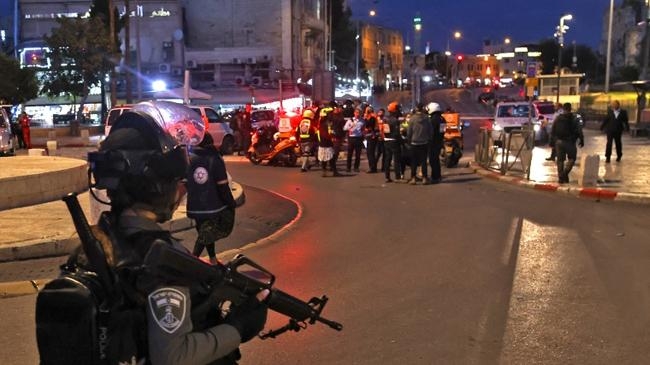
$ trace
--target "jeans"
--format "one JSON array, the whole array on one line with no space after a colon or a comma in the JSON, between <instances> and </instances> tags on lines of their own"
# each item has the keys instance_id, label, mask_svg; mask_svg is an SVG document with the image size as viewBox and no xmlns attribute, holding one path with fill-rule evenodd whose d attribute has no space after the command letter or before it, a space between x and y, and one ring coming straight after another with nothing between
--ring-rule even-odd
<instances>
[{"instance_id":1,"label":"jeans","mask_svg":"<svg viewBox=\"0 0 650 365\"><path fill-rule=\"evenodd\" d=\"M363 137L348 137L347 158L347 170L350 170L352 166L352 155L354 152L354 170L358 170L360 165L361 151L363 147Z\"/></svg>"},{"instance_id":2,"label":"jeans","mask_svg":"<svg viewBox=\"0 0 650 365\"><path fill-rule=\"evenodd\" d=\"M428 144L424 144L422 145L411 145L412 152L411 169L411 178L415 179L417 175L417 168L421 166L423 178L428 178L427 157Z\"/></svg>"},{"instance_id":3,"label":"jeans","mask_svg":"<svg viewBox=\"0 0 650 365\"><path fill-rule=\"evenodd\" d=\"M390 178L391 161L395 162L394 163L394 171L395 179L401 179L401 158L402 160L400 142L395 140L386 140L384 143L385 150L384 153L384 159L385 175L386 179Z\"/></svg>"},{"instance_id":4,"label":"jeans","mask_svg":"<svg viewBox=\"0 0 650 365\"><path fill-rule=\"evenodd\" d=\"M378 171L377 170L377 163L376 150L378 143L377 139L375 138L368 138L370 139L366 139L367 143L367 154L369 169L369 171L374 172Z\"/></svg>"}]
</instances>

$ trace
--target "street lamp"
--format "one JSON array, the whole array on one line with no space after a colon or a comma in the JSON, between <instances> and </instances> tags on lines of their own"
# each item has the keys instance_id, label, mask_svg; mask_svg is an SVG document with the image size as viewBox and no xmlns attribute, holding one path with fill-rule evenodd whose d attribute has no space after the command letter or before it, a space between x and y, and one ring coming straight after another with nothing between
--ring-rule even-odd
<instances>
[{"instance_id":1,"label":"street lamp","mask_svg":"<svg viewBox=\"0 0 650 365\"><path fill-rule=\"evenodd\" d=\"M559 103L560 92L561 74L561 68L562 52L564 40L564 34L569 27L565 25L565 21L572 20L572 14L566 14L560 18L560 23L555 34L558 39L558 61L557 74L558 72L557 81L557 86L556 103Z\"/></svg>"},{"instance_id":2,"label":"street lamp","mask_svg":"<svg viewBox=\"0 0 650 365\"><path fill-rule=\"evenodd\" d=\"M645 35L646 33L645 39L646 38L644 50L642 70L640 80L647 80L648 66L648 61L650 53L650 0L645 0L646 10L646 19L645 24L646 30Z\"/></svg>"},{"instance_id":3,"label":"street lamp","mask_svg":"<svg viewBox=\"0 0 650 365\"><path fill-rule=\"evenodd\" d=\"M446 64L447 71L446 73L447 79L448 81L451 76L450 74L451 68L449 64L449 56L453 55L452 54L450 50L450 38L452 37L456 40L458 40L462 38L462 33L459 31L454 31L449 34L449 36L447 40L447 47L445 52L446 60L445 64Z\"/></svg>"}]
</instances>

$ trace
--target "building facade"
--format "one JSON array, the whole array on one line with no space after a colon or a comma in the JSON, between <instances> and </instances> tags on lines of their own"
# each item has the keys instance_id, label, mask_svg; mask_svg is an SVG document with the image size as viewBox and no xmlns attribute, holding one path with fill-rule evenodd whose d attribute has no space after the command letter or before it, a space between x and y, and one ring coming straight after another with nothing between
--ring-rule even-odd
<instances>
[{"instance_id":1,"label":"building facade","mask_svg":"<svg viewBox=\"0 0 650 365\"><path fill-rule=\"evenodd\" d=\"M400 31L369 23L360 23L360 56L369 74L369 79L372 86L380 86L386 89L398 88L402 81L402 72L404 60L404 42L403 37Z\"/></svg>"}]
</instances>

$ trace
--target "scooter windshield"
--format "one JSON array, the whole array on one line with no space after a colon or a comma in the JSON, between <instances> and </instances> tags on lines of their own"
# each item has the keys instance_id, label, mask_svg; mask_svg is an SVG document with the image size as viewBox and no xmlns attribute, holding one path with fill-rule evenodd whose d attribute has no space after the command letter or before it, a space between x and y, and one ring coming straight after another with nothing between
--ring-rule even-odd
<instances>
[{"instance_id":1,"label":"scooter windshield","mask_svg":"<svg viewBox=\"0 0 650 365\"><path fill-rule=\"evenodd\" d=\"M193 146L197 145L202 141L205 131L205 126L199 114L193 110L181 104L165 101L146 101L134 105L133 110L144 113L152 117L159 126L173 137L178 144Z\"/></svg>"}]
</instances>

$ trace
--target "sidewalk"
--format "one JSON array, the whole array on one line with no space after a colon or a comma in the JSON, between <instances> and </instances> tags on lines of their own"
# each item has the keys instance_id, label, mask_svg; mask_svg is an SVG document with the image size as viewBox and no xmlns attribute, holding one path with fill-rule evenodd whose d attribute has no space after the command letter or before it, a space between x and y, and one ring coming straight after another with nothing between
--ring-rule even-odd
<instances>
[{"instance_id":1,"label":"sidewalk","mask_svg":"<svg viewBox=\"0 0 650 365\"><path fill-rule=\"evenodd\" d=\"M611 163L606 164L604 154L607 137L599 131L594 129L584 129L585 146L578 150L578 160L570 175L570 184L558 184L557 170L555 162L545 160L551 153L551 147L536 147L533 151L531 167L530 180L508 175L504 176L493 170L487 170L477 166L474 170L481 175L505 182L541 190L562 192L574 195L593 197L600 199L619 200L650 204L650 139L646 137L632 137L626 132L623 136L623 157L621 162L615 162L616 156L615 148L613 148ZM587 155L600 155L597 186L585 187L578 186L578 177L581 167L580 163L581 157Z\"/></svg>"},{"instance_id":2,"label":"sidewalk","mask_svg":"<svg viewBox=\"0 0 650 365\"><path fill-rule=\"evenodd\" d=\"M5 210L0 210L0 238L0 262L59 255L63 255L71 251L79 242L77 235L65 204L60 199L50 202ZM80 148L80 137L57 137L57 150L49 152L60 157L64 157L82 160L86 160L88 151L95 150L99 136L91 136L89 145ZM179 231L193 227L192 221L186 218L185 206L183 202L170 221L163 226L172 231ZM90 201L90 195L87 191L78 195L79 202L89 220L91 216ZM241 184L234 182L232 188L235 199L240 206L245 200L245 195ZM33 158L39 171L46 171L55 167L48 165L48 159L36 157L23 157L29 159ZM45 139L33 139L32 143L34 148L45 145ZM17 156L27 156L27 150L17 150ZM11 175L10 171L4 175Z\"/></svg>"}]
</instances>

